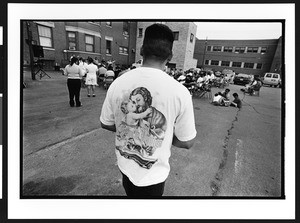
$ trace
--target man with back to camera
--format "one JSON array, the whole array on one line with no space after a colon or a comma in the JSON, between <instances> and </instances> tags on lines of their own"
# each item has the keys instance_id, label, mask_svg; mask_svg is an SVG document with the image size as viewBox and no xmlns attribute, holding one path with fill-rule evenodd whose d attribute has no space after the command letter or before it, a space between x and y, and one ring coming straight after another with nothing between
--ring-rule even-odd
<instances>
[{"instance_id":1,"label":"man with back to camera","mask_svg":"<svg viewBox=\"0 0 300 223\"><path fill-rule=\"evenodd\" d=\"M193 146L196 135L195 121L192 100L190 93L184 86L163 71L166 63L171 60L173 43L174 39L172 31L166 25L160 24L154 24L146 28L142 47L140 53L143 58L143 66L127 72L113 82L108 90L102 109L100 117L101 127L115 133L116 154L118 162L118 166L123 176L122 183L128 197L141 198L148 198L159 197L163 195L165 182L169 174L170 169L169 160L172 145L177 147L189 149Z\"/></svg>"}]
</instances>

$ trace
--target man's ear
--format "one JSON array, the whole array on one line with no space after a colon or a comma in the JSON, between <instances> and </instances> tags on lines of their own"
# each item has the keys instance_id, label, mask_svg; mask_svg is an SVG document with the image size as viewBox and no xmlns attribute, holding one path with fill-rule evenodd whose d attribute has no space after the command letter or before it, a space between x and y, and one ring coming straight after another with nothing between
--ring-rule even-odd
<instances>
[{"instance_id":1,"label":"man's ear","mask_svg":"<svg viewBox=\"0 0 300 223\"><path fill-rule=\"evenodd\" d=\"M173 56L173 52L171 50L171 53L167 59L168 62L171 61L171 60Z\"/></svg>"},{"instance_id":2,"label":"man's ear","mask_svg":"<svg viewBox=\"0 0 300 223\"><path fill-rule=\"evenodd\" d=\"M140 50L140 55L143 56L143 45Z\"/></svg>"}]
</instances>

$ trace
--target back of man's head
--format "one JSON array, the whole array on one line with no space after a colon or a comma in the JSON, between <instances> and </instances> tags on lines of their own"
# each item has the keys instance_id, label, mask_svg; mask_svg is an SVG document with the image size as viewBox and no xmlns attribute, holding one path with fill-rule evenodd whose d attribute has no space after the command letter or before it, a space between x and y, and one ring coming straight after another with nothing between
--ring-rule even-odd
<instances>
[{"instance_id":1,"label":"back of man's head","mask_svg":"<svg viewBox=\"0 0 300 223\"><path fill-rule=\"evenodd\" d=\"M162 61L164 61L169 58L172 54L172 50L174 38L172 30L167 26L162 24L153 24L146 28L143 43L141 54L144 58L147 58L152 57Z\"/></svg>"}]
</instances>

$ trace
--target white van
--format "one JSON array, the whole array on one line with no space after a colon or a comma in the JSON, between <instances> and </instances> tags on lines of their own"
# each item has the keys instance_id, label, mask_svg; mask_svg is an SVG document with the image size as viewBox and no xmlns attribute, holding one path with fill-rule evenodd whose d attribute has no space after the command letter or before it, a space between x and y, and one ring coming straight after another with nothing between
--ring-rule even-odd
<instances>
[{"instance_id":1,"label":"white van","mask_svg":"<svg viewBox=\"0 0 300 223\"><path fill-rule=\"evenodd\" d=\"M280 74L276 73L265 73L264 77L262 79L262 83L265 85L270 85L272 88L272 86L277 87L281 87L281 81Z\"/></svg>"}]
</instances>

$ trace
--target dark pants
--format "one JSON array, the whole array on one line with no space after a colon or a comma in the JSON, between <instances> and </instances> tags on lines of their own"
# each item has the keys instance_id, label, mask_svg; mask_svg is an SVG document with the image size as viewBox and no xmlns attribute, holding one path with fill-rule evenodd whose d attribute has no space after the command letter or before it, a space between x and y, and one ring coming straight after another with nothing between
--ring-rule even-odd
<instances>
[{"instance_id":1,"label":"dark pants","mask_svg":"<svg viewBox=\"0 0 300 223\"><path fill-rule=\"evenodd\" d=\"M80 79L68 79L67 82L67 84L69 92L69 100L70 106L74 107L74 96L75 98L76 106L80 106L81 104L80 99L80 95L81 83Z\"/></svg>"},{"instance_id":2,"label":"dark pants","mask_svg":"<svg viewBox=\"0 0 300 223\"><path fill-rule=\"evenodd\" d=\"M122 173L123 179L122 178L123 186L124 188L128 197L137 198L151 198L160 197L163 195L165 182L149 186L141 187L136 186L131 182L127 176Z\"/></svg>"}]
</instances>

